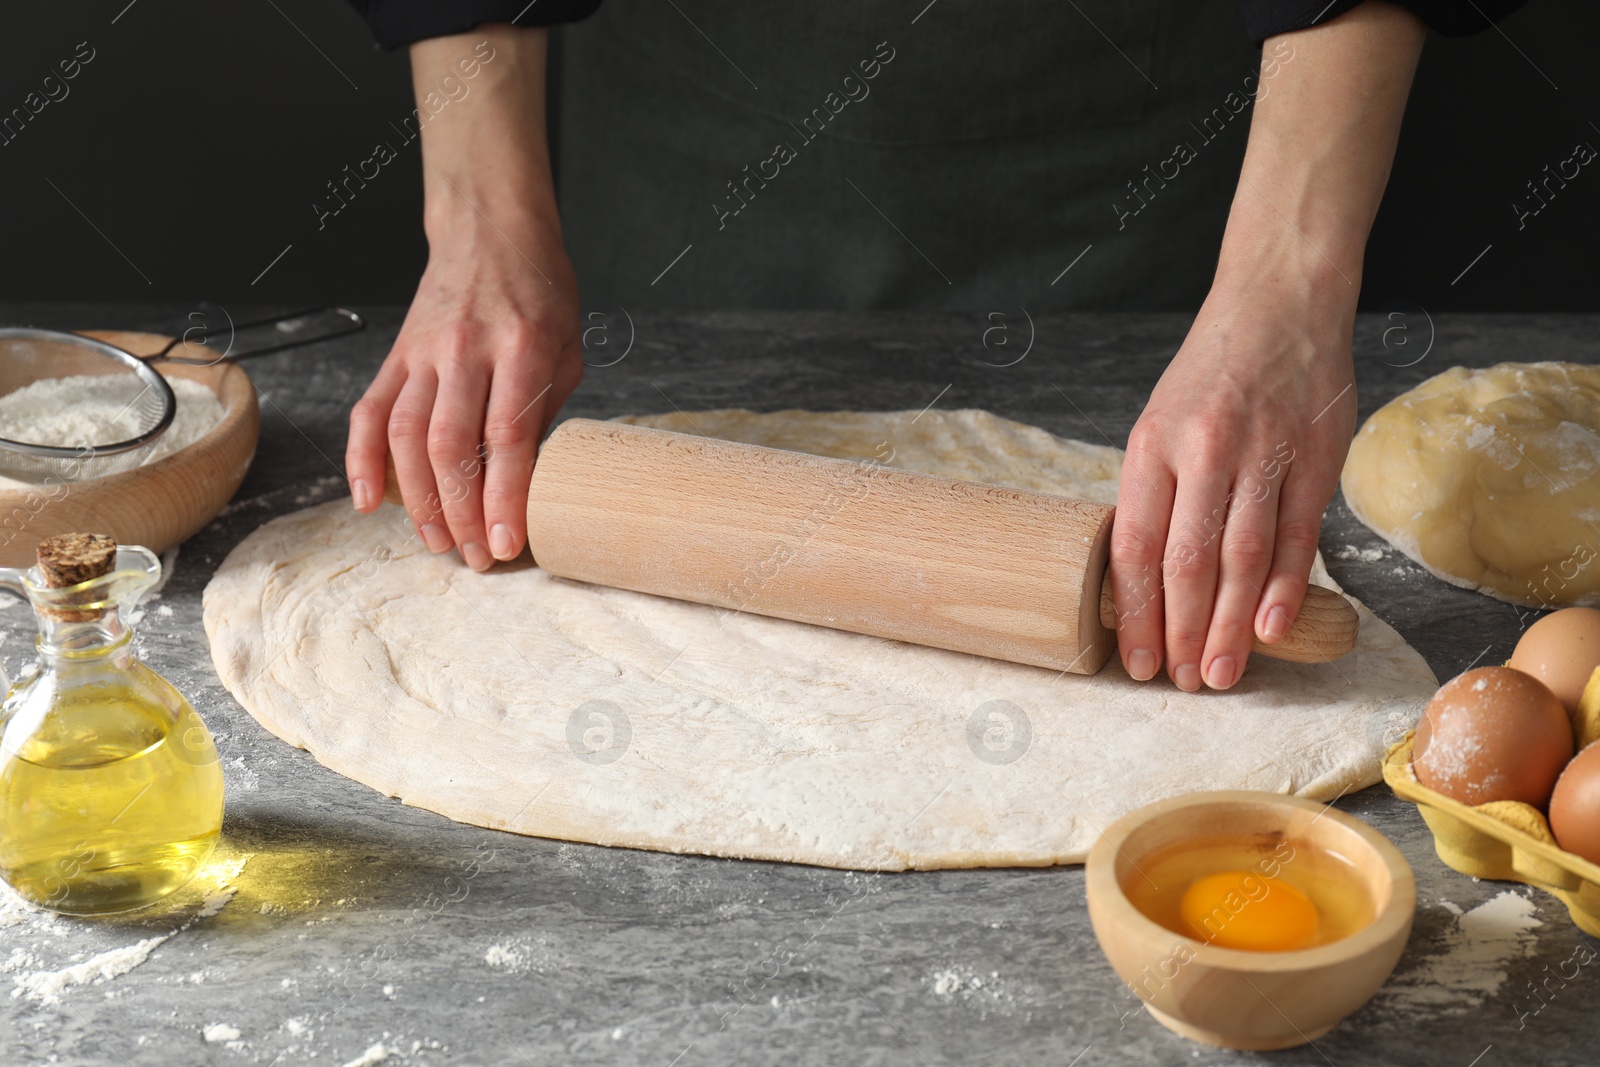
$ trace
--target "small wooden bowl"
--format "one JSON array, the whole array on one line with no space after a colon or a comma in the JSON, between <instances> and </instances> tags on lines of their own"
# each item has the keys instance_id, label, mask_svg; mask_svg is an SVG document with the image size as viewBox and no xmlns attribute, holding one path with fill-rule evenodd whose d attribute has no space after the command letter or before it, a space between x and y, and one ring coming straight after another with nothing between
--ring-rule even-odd
<instances>
[{"instance_id":1,"label":"small wooden bowl","mask_svg":"<svg viewBox=\"0 0 1600 1067\"><path fill-rule=\"evenodd\" d=\"M1214 1046L1259 1050L1290 1048L1314 1041L1371 998L1392 972L1406 944L1415 910L1415 876L1397 848L1369 825L1322 804L1295 797L1251 791L1195 792L1147 806L1114 822L1092 848L1086 868L1088 906L1095 935L1114 970L1161 1024L1185 1037ZM1351 861L1365 880L1377 908L1372 923L1349 937L1309 949L1281 952L1258 952L1221 948L1170 931L1136 910L1122 888L1141 875L1140 862L1176 843L1238 833L1243 836L1280 834L1315 849L1334 851Z\"/></svg>"},{"instance_id":2,"label":"small wooden bowl","mask_svg":"<svg viewBox=\"0 0 1600 1067\"><path fill-rule=\"evenodd\" d=\"M224 408L223 419L205 436L184 449L142 467L81 482L60 482L23 489L0 489L0 567L31 567L39 541L54 534L77 531L107 534L123 544L142 545L160 554L196 533L226 505L240 486L253 458L259 431L259 409L255 390L244 370L229 361L207 366L157 363L165 376L201 381L216 393ZM82 331L137 354L158 351L169 339L158 335L123 331Z\"/></svg>"}]
</instances>

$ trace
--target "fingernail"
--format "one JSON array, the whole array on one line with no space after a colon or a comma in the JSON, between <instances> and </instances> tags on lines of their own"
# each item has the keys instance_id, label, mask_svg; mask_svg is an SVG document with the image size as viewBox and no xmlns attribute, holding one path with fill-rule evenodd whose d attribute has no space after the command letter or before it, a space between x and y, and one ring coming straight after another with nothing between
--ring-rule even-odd
<instances>
[{"instance_id":1,"label":"fingernail","mask_svg":"<svg viewBox=\"0 0 1600 1067\"><path fill-rule=\"evenodd\" d=\"M1221 690L1229 688L1237 679L1237 668L1235 659L1230 656L1219 656L1211 661L1207 676L1207 684L1214 689Z\"/></svg>"},{"instance_id":2,"label":"fingernail","mask_svg":"<svg viewBox=\"0 0 1600 1067\"><path fill-rule=\"evenodd\" d=\"M1201 682L1200 670L1196 664L1186 663L1175 668L1173 675L1175 683L1181 689L1187 692L1193 692L1199 689Z\"/></svg>"},{"instance_id":3,"label":"fingernail","mask_svg":"<svg viewBox=\"0 0 1600 1067\"><path fill-rule=\"evenodd\" d=\"M504 524L496 524L490 529L489 540L492 553L498 559L504 560L509 559L514 555L514 547L513 538L509 527Z\"/></svg>"},{"instance_id":4,"label":"fingernail","mask_svg":"<svg viewBox=\"0 0 1600 1067\"><path fill-rule=\"evenodd\" d=\"M477 542L468 542L460 545L462 558L473 571L485 571L495 562L483 545Z\"/></svg>"},{"instance_id":5,"label":"fingernail","mask_svg":"<svg viewBox=\"0 0 1600 1067\"><path fill-rule=\"evenodd\" d=\"M1145 681L1153 677L1157 669L1157 662L1154 653L1147 649L1139 648L1132 651L1127 658L1127 668L1131 677L1138 681Z\"/></svg>"},{"instance_id":6,"label":"fingernail","mask_svg":"<svg viewBox=\"0 0 1600 1067\"><path fill-rule=\"evenodd\" d=\"M356 479L352 485L352 498L354 506L358 511L364 511L370 506L372 493L369 485L364 479Z\"/></svg>"},{"instance_id":7,"label":"fingernail","mask_svg":"<svg viewBox=\"0 0 1600 1067\"><path fill-rule=\"evenodd\" d=\"M1263 637L1270 641L1275 641L1288 632L1291 621L1287 612L1282 606L1274 606L1268 613L1263 626Z\"/></svg>"},{"instance_id":8,"label":"fingernail","mask_svg":"<svg viewBox=\"0 0 1600 1067\"><path fill-rule=\"evenodd\" d=\"M447 531L442 527L436 524L429 523L419 527L419 532L429 549L436 554L446 552L452 547L453 543Z\"/></svg>"}]
</instances>

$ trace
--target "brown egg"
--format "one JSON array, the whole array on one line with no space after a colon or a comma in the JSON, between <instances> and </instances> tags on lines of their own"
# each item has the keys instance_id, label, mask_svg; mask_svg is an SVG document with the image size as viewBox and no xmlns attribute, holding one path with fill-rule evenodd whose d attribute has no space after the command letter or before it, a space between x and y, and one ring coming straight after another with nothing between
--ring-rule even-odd
<instances>
[{"instance_id":1,"label":"brown egg","mask_svg":"<svg viewBox=\"0 0 1600 1067\"><path fill-rule=\"evenodd\" d=\"M1572 759L1558 781L1550 800L1549 819L1551 829L1562 849L1595 863L1600 863L1600 741L1589 745Z\"/></svg>"},{"instance_id":2,"label":"brown egg","mask_svg":"<svg viewBox=\"0 0 1600 1067\"><path fill-rule=\"evenodd\" d=\"M1572 607L1553 612L1531 625L1518 642L1508 665L1540 680L1554 693L1571 715L1575 714L1583 688L1600 663L1600 610L1586 607Z\"/></svg>"},{"instance_id":3,"label":"brown egg","mask_svg":"<svg viewBox=\"0 0 1600 1067\"><path fill-rule=\"evenodd\" d=\"M1508 799L1543 808L1574 749L1572 727L1566 711L1546 686L1531 676L1506 667L1484 667L1466 672L1446 683L1432 698L1416 728L1412 762L1418 780L1425 786L1470 806Z\"/></svg>"}]
</instances>

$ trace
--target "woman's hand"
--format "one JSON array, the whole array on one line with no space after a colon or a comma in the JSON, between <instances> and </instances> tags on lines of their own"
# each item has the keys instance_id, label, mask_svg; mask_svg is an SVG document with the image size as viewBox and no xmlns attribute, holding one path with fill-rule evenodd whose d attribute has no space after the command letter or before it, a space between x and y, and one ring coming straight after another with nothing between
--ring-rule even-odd
<instances>
[{"instance_id":1,"label":"woman's hand","mask_svg":"<svg viewBox=\"0 0 1600 1067\"><path fill-rule=\"evenodd\" d=\"M1320 528L1354 430L1356 410L1351 342L1365 244L1386 184L1409 88L1425 34L1422 20L1395 5L1370 1L1325 23L1265 41L1247 150L1210 293L1179 351L1160 380L1129 439L1110 551L1120 653L1130 677L1151 679L1163 664L1180 689L1229 688L1241 677L1254 636L1269 644L1283 638L1299 611Z\"/></svg>"},{"instance_id":2,"label":"woman's hand","mask_svg":"<svg viewBox=\"0 0 1600 1067\"><path fill-rule=\"evenodd\" d=\"M538 442L582 376L579 306L574 275L563 247L550 179L544 121L544 31L496 25L458 36L429 39L412 46L413 75L419 104L449 78L471 87L422 127L429 261L395 345L367 392L352 410L346 460L354 504L360 512L374 510L386 494L385 455L391 454L405 506L425 543L436 553L459 545L464 562L479 571L519 554L525 541L527 494ZM463 59L478 62L470 84L460 74Z\"/></svg>"},{"instance_id":3,"label":"woman's hand","mask_svg":"<svg viewBox=\"0 0 1600 1067\"><path fill-rule=\"evenodd\" d=\"M352 411L347 461L356 509L369 512L383 500L386 453L391 453L405 505L426 545L436 553L458 546L465 563L479 571L520 554L525 540L528 489L538 442L583 375L576 285L557 231L509 224L498 232L468 208L447 237L430 241L430 260L394 347L371 386Z\"/></svg>"},{"instance_id":4,"label":"woman's hand","mask_svg":"<svg viewBox=\"0 0 1600 1067\"><path fill-rule=\"evenodd\" d=\"M1168 675L1183 690L1230 688L1242 674L1254 637L1270 643L1282 638L1297 615L1317 548L1321 518L1337 483L1354 428L1356 404L1351 346L1354 297L1337 277L1318 283L1264 268L1214 287L1182 347L1159 381L1132 432L1122 476L1111 548L1114 595L1119 609L1119 649L1128 673L1140 681L1154 676L1165 658Z\"/></svg>"}]
</instances>

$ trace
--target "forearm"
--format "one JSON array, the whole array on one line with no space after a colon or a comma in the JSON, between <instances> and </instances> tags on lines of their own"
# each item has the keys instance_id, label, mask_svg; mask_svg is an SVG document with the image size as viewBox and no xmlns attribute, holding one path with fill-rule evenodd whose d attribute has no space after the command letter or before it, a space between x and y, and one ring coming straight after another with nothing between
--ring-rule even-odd
<instances>
[{"instance_id":1,"label":"forearm","mask_svg":"<svg viewBox=\"0 0 1600 1067\"><path fill-rule=\"evenodd\" d=\"M1324 25L1268 39L1263 45L1263 71L1258 86L1247 151L1219 259L1218 282L1262 278L1263 274L1324 282L1331 299L1354 308L1366 242L1387 182L1407 97L1426 31L1420 19L1396 6L1373 0Z\"/></svg>"},{"instance_id":2,"label":"forearm","mask_svg":"<svg viewBox=\"0 0 1600 1067\"><path fill-rule=\"evenodd\" d=\"M523 549L529 480L540 439L582 376L576 280L562 244L551 179L545 121L545 31L487 24L467 34L422 40L410 47L422 140L428 263L395 344L372 384L352 410L346 455L353 500L362 512L377 508L390 481L384 461L389 455L407 511L430 550L441 553L459 545L462 559L476 571L515 557Z\"/></svg>"},{"instance_id":3,"label":"forearm","mask_svg":"<svg viewBox=\"0 0 1600 1067\"><path fill-rule=\"evenodd\" d=\"M425 203L423 224L431 242L439 242L464 223L476 228L481 209L501 228L534 225L559 229L549 159L545 107L547 30L491 23L461 35L427 39L410 46L410 57L418 111L426 120L421 130ZM476 64L476 73L467 79L463 63Z\"/></svg>"}]
</instances>

